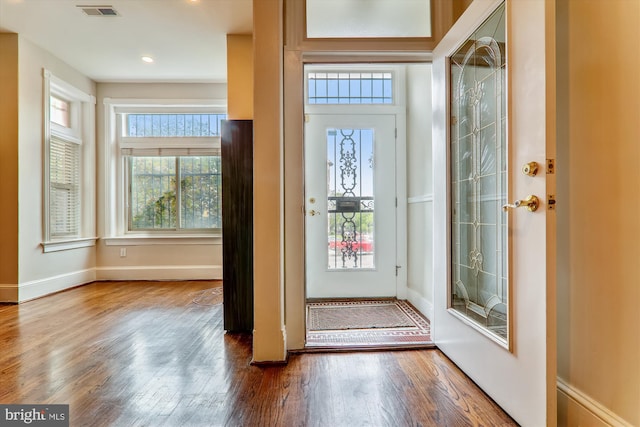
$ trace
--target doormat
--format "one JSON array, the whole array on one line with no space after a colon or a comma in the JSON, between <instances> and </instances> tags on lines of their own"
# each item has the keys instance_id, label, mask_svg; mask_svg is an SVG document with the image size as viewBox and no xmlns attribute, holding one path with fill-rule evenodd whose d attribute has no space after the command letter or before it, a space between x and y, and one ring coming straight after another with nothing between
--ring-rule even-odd
<instances>
[{"instance_id":1,"label":"doormat","mask_svg":"<svg viewBox=\"0 0 640 427\"><path fill-rule=\"evenodd\" d=\"M368 302L330 303L309 303L307 317L308 329L313 331L320 330L370 329L379 328L416 327L415 323L400 306L401 301L366 301Z\"/></svg>"},{"instance_id":2,"label":"doormat","mask_svg":"<svg viewBox=\"0 0 640 427\"><path fill-rule=\"evenodd\" d=\"M414 347L432 346L429 321L405 300L392 300L350 300L311 302L307 303L307 326L306 349L340 349Z\"/></svg>"}]
</instances>

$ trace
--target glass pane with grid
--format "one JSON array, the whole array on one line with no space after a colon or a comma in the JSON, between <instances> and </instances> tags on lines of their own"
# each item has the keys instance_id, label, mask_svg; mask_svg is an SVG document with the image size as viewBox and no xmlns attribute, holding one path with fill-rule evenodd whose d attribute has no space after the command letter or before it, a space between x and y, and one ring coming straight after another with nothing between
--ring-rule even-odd
<instances>
[{"instance_id":1,"label":"glass pane with grid","mask_svg":"<svg viewBox=\"0 0 640 427\"><path fill-rule=\"evenodd\" d=\"M180 157L180 200L182 228L193 229L218 229L222 227L221 220L221 158L217 156L193 156L189 157Z\"/></svg>"},{"instance_id":2,"label":"glass pane with grid","mask_svg":"<svg viewBox=\"0 0 640 427\"><path fill-rule=\"evenodd\" d=\"M176 157L130 157L130 230L159 229L175 229L177 225L176 206Z\"/></svg>"},{"instance_id":3,"label":"glass pane with grid","mask_svg":"<svg viewBox=\"0 0 640 427\"><path fill-rule=\"evenodd\" d=\"M154 137L201 137L220 136L221 128L221 121L226 119L226 114L172 114L158 113L156 114L127 114L126 119L125 136L145 138Z\"/></svg>"},{"instance_id":4,"label":"glass pane with grid","mask_svg":"<svg viewBox=\"0 0 640 427\"><path fill-rule=\"evenodd\" d=\"M151 156L130 156L129 160L130 180L130 205L129 212L130 222L129 231L150 230L205 229L221 229L221 189L220 156L173 156L169 157Z\"/></svg>"},{"instance_id":5,"label":"glass pane with grid","mask_svg":"<svg viewBox=\"0 0 640 427\"><path fill-rule=\"evenodd\" d=\"M393 75L389 72L311 72L307 74L308 104L393 104Z\"/></svg>"}]
</instances>

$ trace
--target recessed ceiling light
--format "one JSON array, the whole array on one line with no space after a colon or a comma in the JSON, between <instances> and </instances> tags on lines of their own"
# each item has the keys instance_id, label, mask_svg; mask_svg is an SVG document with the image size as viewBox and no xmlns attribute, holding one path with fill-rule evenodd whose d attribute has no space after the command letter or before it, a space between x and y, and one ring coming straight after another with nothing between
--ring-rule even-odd
<instances>
[{"instance_id":1,"label":"recessed ceiling light","mask_svg":"<svg viewBox=\"0 0 640 427\"><path fill-rule=\"evenodd\" d=\"M154 61L154 59L152 57L148 56L142 56L141 59L144 62L149 63L153 63Z\"/></svg>"}]
</instances>

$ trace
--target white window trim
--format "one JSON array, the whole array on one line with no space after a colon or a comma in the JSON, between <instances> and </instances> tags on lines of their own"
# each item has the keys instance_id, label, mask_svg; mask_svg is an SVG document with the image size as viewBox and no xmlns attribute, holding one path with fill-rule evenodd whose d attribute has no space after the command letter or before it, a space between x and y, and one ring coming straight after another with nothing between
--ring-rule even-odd
<instances>
[{"instance_id":1,"label":"white window trim","mask_svg":"<svg viewBox=\"0 0 640 427\"><path fill-rule=\"evenodd\" d=\"M106 246L124 246L157 245L175 245L176 243L186 245L222 245L222 240L221 236L195 234L190 236L184 235L146 235L138 234L140 235L131 235L103 238L102 240Z\"/></svg>"},{"instance_id":2,"label":"white window trim","mask_svg":"<svg viewBox=\"0 0 640 427\"><path fill-rule=\"evenodd\" d=\"M182 230L169 231L165 230L138 232L128 232L126 208L127 192L125 186L126 160L121 154L121 148L134 148L136 144L133 138L118 138L119 113L173 113L182 110L186 113L227 113L227 99L189 99L185 100L167 99L126 99L104 98L104 156L104 209L103 240L106 246L119 245L208 244L221 244L221 232L216 230L209 232ZM220 140L217 136L213 148L219 150ZM177 144L172 144L169 137L166 149ZM211 149L211 143L206 143L206 149Z\"/></svg>"},{"instance_id":3,"label":"white window trim","mask_svg":"<svg viewBox=\"0 0 640 427\"><path fill-rule=\"evenodd\" d=\"M41 244L44 253L95 246L97 240L95 226L95 209L94 178L86 170L84 166L94 161L95 131L95 110L96 98L80 90L54 75L48 69L43 69L43 86L44 91L43 102L44 149L43 162L43 240ZM52 238L50 226L50 164L49 160L50 142L52 135L57 135L66 140L82 144L80 172L80 196L81 204L79 236L64 238ZM70 129L50 122L50 99L51 95L60 97L70 102Z\"/></svg>"},{"instance_id":4,"label":"white window trim","mask_svg":"<svg viewBox=\"0 0 640 427\"><path fill-rule=\"evenodd\" d=\"M382 64L357 64L357 66L341 64L315 64L304 66L304 112L307 114L356 114L360 113L365 114L386 114L390 112L404 114L406 111L406 95L403 90L406 86L406 67L402 65ZM310 72L317 73L339 73L343 72L380 73L391 73L392 77L393 91L393 103L384 104L309 104L308 99L308 80L307 76Z\"/></svg>"}]
</instances>

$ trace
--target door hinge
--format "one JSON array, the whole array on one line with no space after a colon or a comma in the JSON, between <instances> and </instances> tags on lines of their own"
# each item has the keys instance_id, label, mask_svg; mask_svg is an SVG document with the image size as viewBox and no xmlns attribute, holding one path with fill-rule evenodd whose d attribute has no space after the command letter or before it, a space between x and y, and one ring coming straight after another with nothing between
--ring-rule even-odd
<instances>
[{"instance_id":1,"label":"door hinge","mask_svg":"<svg viewBox=\"0 0 640 427\"><path fill-rule=\"evenodd\" d=\"M310 121L310 115L308 114L304 114L304 122L307 123Z\"/></svg>"},{"instance_id":2,"label":"door hinge","mask_svg":"<svg viewBox=\"0 0 640 427\"><path fill-rule=\"evenodd\" d=\"M398 136L398 131L396 127L395 129L395 136L396 140Z\"/></svg>"},{"instance_id":3,"label":"door hinge","mask_svg":"<svg viewBox=\"0 0 640 427\"><path fill-rule=\"evenodd\" d=\"M398 271L401 267L402 266L396 265L395 268L395 275L398 276Z\"/></svg>"},{"instance_id":4,"label":"door hinge","mask_svg":"<svg viewBox=\"0 0 640 427\"><path fill-rule=\"evenodd\" d=\"M395 201L395 206L397 209L398 203L398 199L396 196Z\"/></svg>"}]
</instances>

